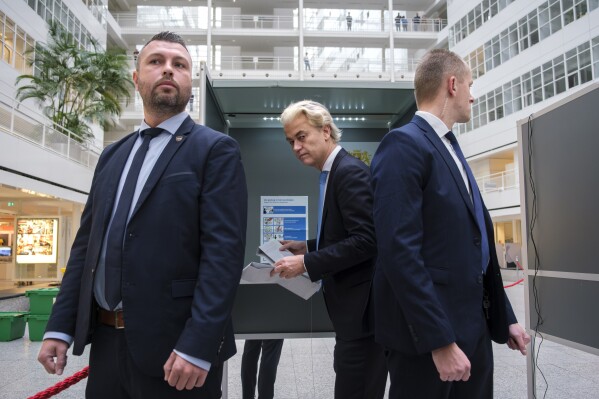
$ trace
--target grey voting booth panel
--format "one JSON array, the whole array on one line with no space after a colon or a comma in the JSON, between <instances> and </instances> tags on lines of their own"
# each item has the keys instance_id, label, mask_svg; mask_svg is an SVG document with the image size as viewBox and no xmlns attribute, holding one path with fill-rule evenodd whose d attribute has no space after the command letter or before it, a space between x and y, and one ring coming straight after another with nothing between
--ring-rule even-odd
<instances>
[{"instance_id":1,"label":"grey voting booth panel","mask_svg":"<svg viewBox=\"0 0 599 399\"><path fill-rule=\"evenodd\" d=\"M599 84L595 83L519 123L519 132L521 167L521 196L523 200L523 235L526 239L524 252L528 273L528 327L534 330L538 323L537 308L543 322L537 329L547 338L580 349L599 354L599 310L599 263L597 259L599 215L599 165L597 152L599 148Z\"/></svg>"},{"instance_id":2,"label":"grey voting booth panel","mask_svg":"<svg viewBox=\"0 0 599 399\"><path fill-rule=\"evenodd\" d=\"M238 338L253 338L314 337L334 336L332 325L328 317L324 302L323 295L319 292L307 300L301 298L276 284L240 284L233 311L233 320L235 333Z\"/></svg>"}]
</instances>

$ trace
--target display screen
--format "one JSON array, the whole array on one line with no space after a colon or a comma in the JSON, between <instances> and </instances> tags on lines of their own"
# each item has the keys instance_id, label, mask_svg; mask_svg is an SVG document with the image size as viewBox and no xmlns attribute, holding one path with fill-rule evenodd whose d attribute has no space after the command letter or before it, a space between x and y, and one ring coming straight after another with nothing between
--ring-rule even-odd
<instances>
[{"instance_id":1,"label":"display screen","mask_svg":"<svg viewBox=\"0 0 599 399\"><path fill-rule=\"evenodd\" d=\"M57 257L58 219L17 219L17 239L16 260L18 264L52 263L56 263Z\"/></svg>"},{"instance_id":2,"label":"display screen","mask_svg":"<svg viewBox=\"0 0 599 399\"><path fill-rule=\"evenodd\" d=\"M0 257L8 257L12 255L12 247L0 246Z\"/></svg>"}]
</instances>

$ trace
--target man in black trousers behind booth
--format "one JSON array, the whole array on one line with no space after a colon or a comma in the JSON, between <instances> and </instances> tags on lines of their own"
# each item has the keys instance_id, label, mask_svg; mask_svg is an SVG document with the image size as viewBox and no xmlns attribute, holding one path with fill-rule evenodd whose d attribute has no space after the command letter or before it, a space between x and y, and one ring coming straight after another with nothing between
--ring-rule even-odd
<instances>
[{"instance_id":1,"label":"man in black trousers behind booth","mask_svg":"<svg viewBox=\"0 0 599 399\"><path fill-rule=\"evenodd\" d=\"M289 105L281 116L286 138L296 156L304 165L314 167L320 171L320 187L318 232L315 238L307 241L283 241L282 249L289 249L295 255L283 258L276 263L272 274L279 273L282 278L292 278L306 272L312 281L322 280L322 288L328 313L336 334L336 343L334 351L335 399L375 399L384 397L387 373L382 347L374 342L374 327L371 289L376 251L375 235L372 217L372 195L369 169L363 162L352 156L338 144L341 134L327 109L317 102L307 100Z\"/></svg>"}]
</instances>

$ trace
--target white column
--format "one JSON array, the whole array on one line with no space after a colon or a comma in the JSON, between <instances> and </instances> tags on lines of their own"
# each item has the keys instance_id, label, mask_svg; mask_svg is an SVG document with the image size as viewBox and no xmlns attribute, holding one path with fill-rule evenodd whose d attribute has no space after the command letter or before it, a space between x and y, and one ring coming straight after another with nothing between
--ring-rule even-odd
<instances>
[{"instance_id":1,"label":"white column","mask_svg":"<svg viewBox=\"0 0 599 399\"><path fill-rule=\"evenodd\" d=\"M389 50L390 48L389 62L391 67L390 76L391 82L395 82L394 47L394 21L393 16L394 12L393 7L393 0L389 0L388 2L389 16L389 20L388 24L389 30Z\"/></svg>"},{"instance_id":2,"label":"white column","mask_svg":"<svg viewBox=\"0 0 599 399\"><path fill-rule=\"evenodd\" d=\"M300 76L300 80L304 80L304 69L303 65L304 49L304 25L303 4L303 0L299 0L298 9L299 38L299 49L297 63Z\"/></svg>"},{"instance_id":3,"label":"white column","mask_svg":"<svg viewBox=\"0 0 599 399\"><path fill-rule=\"evenodd\" d=\"M212 70L212 52L211 39L212 29L213 13L214 11L212 5L212 0L207 0L207 6L208 10L207 15L207 40L206 44L207 48L207 54L206 63L208 70Z\"/></svg>"}]
</instances>

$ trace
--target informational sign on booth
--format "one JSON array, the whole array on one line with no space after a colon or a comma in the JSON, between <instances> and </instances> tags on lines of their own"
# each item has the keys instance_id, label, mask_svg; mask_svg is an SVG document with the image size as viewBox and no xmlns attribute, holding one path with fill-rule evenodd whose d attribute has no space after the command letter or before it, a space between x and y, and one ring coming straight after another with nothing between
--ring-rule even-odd
<instances>
[{"instance_id":1,"label":"informational sign on booth","mask_svg":"<svg viewBox=\"0 0 599 399\"><path fill-rule=\"evenodd\" d=\"M308 211L308 196L261 196L261 233L261 242L262 244L273 239L278 240L307 240Z\"/></svg>"}]
</instances>

